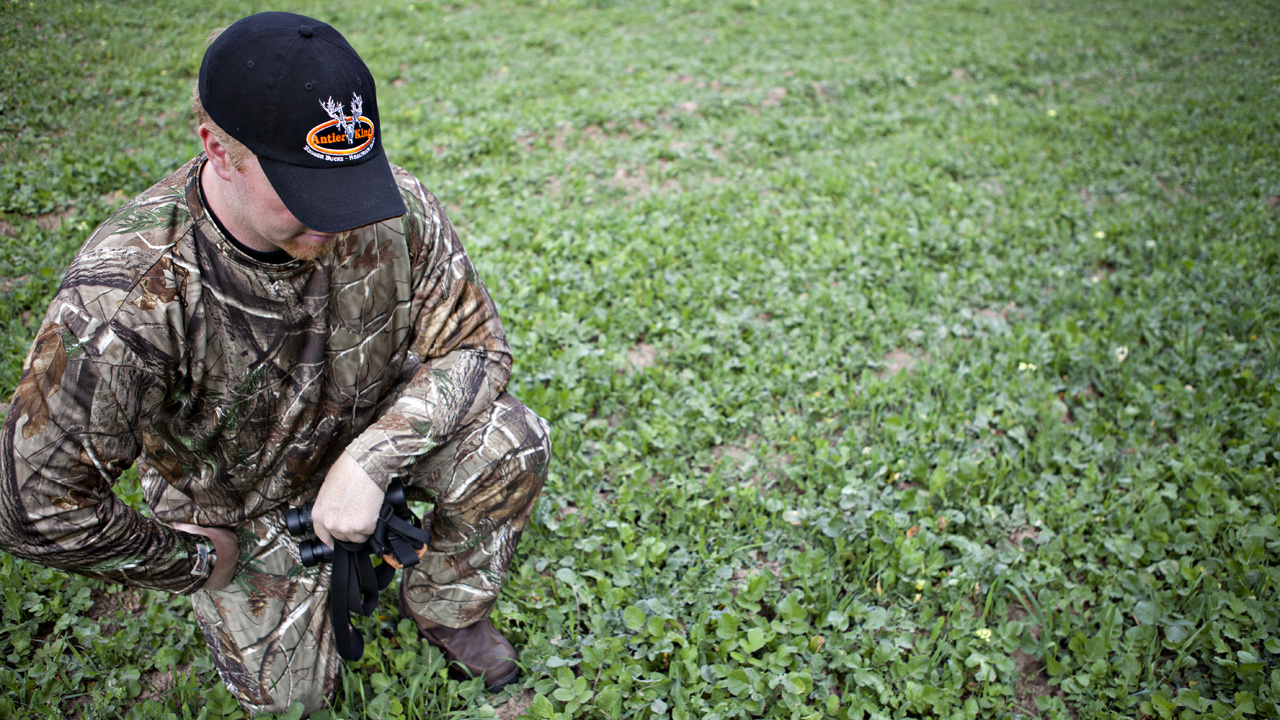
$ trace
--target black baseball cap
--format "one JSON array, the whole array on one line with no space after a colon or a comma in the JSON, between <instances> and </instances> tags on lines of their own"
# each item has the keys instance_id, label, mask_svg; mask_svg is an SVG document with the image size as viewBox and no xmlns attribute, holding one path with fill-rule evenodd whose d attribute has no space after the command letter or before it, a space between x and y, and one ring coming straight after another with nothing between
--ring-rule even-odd
<instances>
[{"instance_id":1,"label":"black baseball cap","mask_svg":"<svg viewBox=\"0 0 1280 720\"><path fill-rule=\"evenodd\" d=\"M308 228L322 232L341 232L402 215L407 212L384 152L373 77L356 52L334 28L317 20L293 13L265 12L241 19L222 32L206 51L199 73L198 90L202 105L212 120L256 155L269 182L291 213Z\"/></svg>"}]
</instances>

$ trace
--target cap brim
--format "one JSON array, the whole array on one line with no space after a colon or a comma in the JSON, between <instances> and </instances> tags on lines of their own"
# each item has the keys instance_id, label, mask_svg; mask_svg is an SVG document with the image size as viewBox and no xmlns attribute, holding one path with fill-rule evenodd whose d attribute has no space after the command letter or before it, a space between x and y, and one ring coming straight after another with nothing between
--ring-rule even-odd
<instances>
[{"instance_id":1,"label":"cap brim","mask_svg":"<svg viewBox=\"0 0 1280 720\"><path fill-rule=\"evenodd\" d=\"M301 167L259 157L263 172L288 210L309 229L321 232L342 232L404 215L407 210L389 164L383 154L359 164L320 168Z\"/></svg>"}]
</instances>

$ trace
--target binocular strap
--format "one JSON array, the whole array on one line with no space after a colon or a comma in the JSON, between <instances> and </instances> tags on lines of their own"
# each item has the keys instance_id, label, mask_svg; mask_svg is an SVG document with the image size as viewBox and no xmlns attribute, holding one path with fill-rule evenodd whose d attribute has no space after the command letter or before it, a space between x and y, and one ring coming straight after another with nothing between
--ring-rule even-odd
<instances>
[{"instance_id":1,"label":"binocular strap","mask_svg":"<svg viewBox=\"0 0 1280 720\"><path fill-rule=\"evenodd\" d=\"M385 504L373 535L368 541L357 543L335 541L333 561L331 567L330 616L336 647L340 656L348 661L356 661L363 655L364 640L350 622L352 611L370 617L376 607L379 593L389 585L397 568L414 566L419 560L418 549L428 547L430 540L429 532L418 526L416 517L405 508L400 515ZM375 568L372 559L374 554L384 554L387 561ZM392 557L399 562L392 564Z\"/></svg>"},{"instance_id":2,"label":"binocular strap","mask_svg":"<svg viewBox=\"0 0 1280 720\"><path fill-rule=\"evenodd\" d=\"M350 614L354 612L370 617L376 607L379 592L388 586L394 574L394 568L385 564L375 569L366 543L335 542L334 556L331 566L330 615L336 647L340 656L349 661L356 661L363 655L364 640L351 624Z\"/></svg>"}]
</instances>

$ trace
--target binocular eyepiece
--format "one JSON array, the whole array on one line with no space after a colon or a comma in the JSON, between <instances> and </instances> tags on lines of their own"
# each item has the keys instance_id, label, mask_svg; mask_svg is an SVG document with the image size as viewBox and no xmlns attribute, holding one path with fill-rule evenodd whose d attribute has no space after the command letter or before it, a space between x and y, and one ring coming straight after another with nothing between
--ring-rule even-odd
<instances>
[{"instance_id":1,"label":"binocular eyepiece","mask_svg":"<svg viewBox=\"0 0 1280 720\"><path fill-rule=\"evenodd\" d=\"M314 567L319 564L332 562L334 555L334 549L315 537L306 537L315 534L311 515L312 505L288 508L285 512L285 522L290 536L301 539L298 544L301 562L306 567ZM398 513L402 514L408 511L407 502L401 482L393 481L388 486L383 505L389 505Z\"/></svg>"}]
</instances>

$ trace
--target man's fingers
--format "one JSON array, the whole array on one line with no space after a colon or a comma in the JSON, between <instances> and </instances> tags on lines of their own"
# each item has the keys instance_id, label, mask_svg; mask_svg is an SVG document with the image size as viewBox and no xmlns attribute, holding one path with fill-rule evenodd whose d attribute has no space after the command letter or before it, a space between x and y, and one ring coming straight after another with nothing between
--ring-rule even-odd
<instances>
[{"instance_id":1,"label":"man's fingers","mask_svg":"<svg viewBox=\"0 0 1280 720\"><path fill-rule=\"evenodd\" d=\"M372 533L372 528L360 528L352 527L350 522L343 522L346 518L333 521L329 521L322 515L317 516L313 510L313 527L317 538L330 547L334 547L334 542L361 543L368 539Z\"/></svg>"},{"instance_id":2,"label":"man's fingers","mask_svg":"<svg viewBox=\"0 0 1280 720\"><path fill-rule=\"evenodd\" d=\"M327 474L313 505L312 518L317 537L332 548L334 542L362 543L374 532L385 493L354 460L344 452Z\"/></svg>"},{"instance_id":3,"label":"man's fingers","mask_svg":"<svg viewBox=\"0 0 1280 720\"><path fill-rule=\"evenodd\" d=\"M334 539L326 525L323 516L317 514L313 508L312 519L312 527L315 535L320 541L331 548L334 548Z\"/></svg>"}]
</instances>

